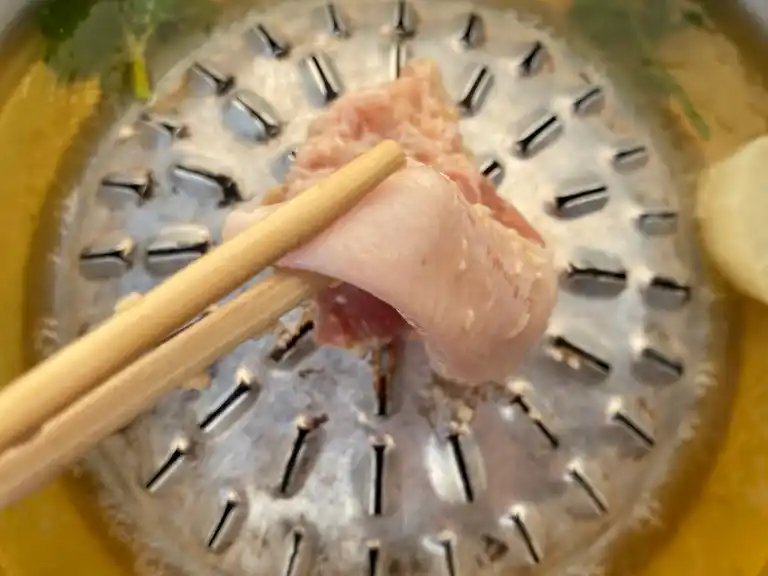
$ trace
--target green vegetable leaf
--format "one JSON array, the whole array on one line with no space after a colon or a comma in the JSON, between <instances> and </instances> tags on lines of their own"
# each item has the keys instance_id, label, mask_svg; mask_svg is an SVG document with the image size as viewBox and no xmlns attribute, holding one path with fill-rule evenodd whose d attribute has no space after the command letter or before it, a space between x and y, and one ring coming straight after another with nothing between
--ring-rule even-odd
<instances>
[{"instance_id":1,"label":"green vegetable leaf","mask_svg":"<svg viewBox=\"0 0 768 576\"><path fill-rule=\"evenodd\" d=\"M67 80L110 74L119 62L123 49L122 25L117 4L112 1L101 1L94 4L87 13L68 33L66 37L62 36L48 57L48 64L62 77Z\"/></svg>"},{"instance_id":2,"label":"green vegetable leaf","mask_svg":"<svg viewBox=\"0 0 768 576\"><path fill-rule=\"evenodd\" d=\"M46 0L36 14L38 25L46 41L46 60L62 79L71 80L86 77L100 76L103 83L120 84L125 65L129 68L133 94L137 99L147 99L152 95L146 60L147 44L162 26L173 24L175 29L166 35L171 37L185 27L195 27L212 21L218 12L218 3L211 0Z\"/></svg>"},{"instance_id":3,"label":"green vegetable leaf","mask_svg":"<svg viewBox=\"0 0 768 576\"><path fill-rule=\"evenodd\" d=\"M679 11L680 0L573 0L568 17L598 48L609 54L634 74L639 84L649 90L676 99L685 113L689 122L703 139L709 139L709 128L677 81L654 57L654 52L662 41L675 31L684 26L697 25L697 21L690 11Z\"/></svg>"},{"instance_id":4,"label":"green vegetable leaf","mask_svg":"<svg viewBox=\"0 0 768 576\"><path fill-rule=\"evenodd\" d=\"M38 26L46 42L46 59L54 54L60 44L68 40L74 33L81 22L85 20L94 5L98 0L46 0L36 11L34 16Z\"/></svg>"},{"instance_id":5,"label":"green vegetable leaf","mask_svg":"<svg viewBox=\"0 0 768 576\"><path fill-rule=\"evenodd\" d=\"M151 96L151 88L146 61L147 45L153 34L165 24L183 24L195 26L203 22L210 22L217 13L218 5L211 0L118 0L123 21L134 97L144 100Z\"/></svg>"}]
</instances>

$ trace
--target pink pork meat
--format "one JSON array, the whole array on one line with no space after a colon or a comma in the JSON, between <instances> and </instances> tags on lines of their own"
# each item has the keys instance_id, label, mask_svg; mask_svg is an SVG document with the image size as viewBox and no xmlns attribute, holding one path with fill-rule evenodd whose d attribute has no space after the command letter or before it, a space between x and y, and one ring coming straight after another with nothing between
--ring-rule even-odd
<instances>
[{"instance_id":1,"label":"pink pork meat","mask_svg":"<svg viewBox=\"0 0 768 576\"><path fill-rule=\"evenodd\" d=\"M381 346L414 330L423 337L434 368L444 376L468 383L504 380L542 334L555 301L556 285L552 256L539 235L513 207L500 198L463 146L458 127L459 115L445 93L436 64L428 61L413 61L393 83L343 96L312 124L283 187L267 199L269 204L289 199L386 138L398 141L409 155L409 166L388 179L356 208L311 243L281 261L281 265L312 270L344 281L321 293L315 303L316 340L321 344L343 347ZM224 232L225 240L270 212L269 206L250 211L245 207L229 216Z\"/></svg>"}]
</instances>

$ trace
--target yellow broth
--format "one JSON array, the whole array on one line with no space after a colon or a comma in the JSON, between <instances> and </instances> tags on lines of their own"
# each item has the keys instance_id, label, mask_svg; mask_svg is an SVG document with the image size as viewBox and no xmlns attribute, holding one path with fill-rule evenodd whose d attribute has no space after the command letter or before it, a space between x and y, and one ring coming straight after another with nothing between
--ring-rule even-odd
<instances>
[{"instance_id":1,"label":"yellow broth","mask_svg":"<svg viewBox=\"0 0 768 576\"><path fill-rule=\"evenodd\" d=\"M6 383L33 361L33 345L46 305L46 257L56 242L58 203L87 159L90 146L126 97L140 95L130 87L130 53L107 63L92 63L85 73L69 79L50 59L51 43L34 16L9 31L0 43L0 174L4 175L0 203L0 267L4 281L0 285L0 382ZM755 36L755 30L720 1L712 0L712 11L685 0L498 0L489 4L530 9L541 14L544 21L600 60L658 119L691 161L684 176L693 182L699 169L733 152L738 146L765 131L768 103L764 80L768 75L768 53ZM725 385L740 387L722 448L717 455L706 449L690 472L696 484L705 483L696 503L663 534L657 551L628 549L632 567L650 562L643 573L652 576L758 574L768 555L760 536L768 520L768 432L763 425L768 389L762 381L768 368L768 311L753 302L736 302L730 322L738 329L734 352L737 368L727 373ZM133 573L133 560L115 536L125 536L90 506L88 482L70 476L0 515L0 572L13 576L58 576L66 566L74 573L106 576ZM230 0L222 17L232 17L255 2ZM158 66L153 56L165 48L150 40L146 46L152 72ZM616 574L630 574L617 565Z\"/></svg>"}]
</instances>

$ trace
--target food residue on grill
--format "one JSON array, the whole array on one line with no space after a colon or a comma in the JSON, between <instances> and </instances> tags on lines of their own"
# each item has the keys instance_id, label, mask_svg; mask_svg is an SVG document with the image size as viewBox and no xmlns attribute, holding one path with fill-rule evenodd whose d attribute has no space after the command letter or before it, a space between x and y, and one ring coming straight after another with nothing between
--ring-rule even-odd
<instances>
[{"instance_id":1,"label":"food residue on grill","mask_svg":"<svg viewBox=\"0 0 768 576\"><path fill-rule=\"evenodd\" d=\"M270 191L265 203L243 206L228 217L223 234L226 240L269 213L275 205L300 193L386 138L400 142L408 157L408 165L385 181L356 207L310 243L280 260L282 266L311 270L343 281L319 294L314 303L314 337L320 345L376 349L415 333L423 340L433 368L439 375L464 383L503 381L543 334L556 298L556 279L552 255L539 235L514 207L500 197L463 144L458 122L460 114L444 90L438 66L429 60L412 60L397 80L340 97L309 126L306 142L297 149L295 161L283 185Z\"/></svg>"}]
</instances>

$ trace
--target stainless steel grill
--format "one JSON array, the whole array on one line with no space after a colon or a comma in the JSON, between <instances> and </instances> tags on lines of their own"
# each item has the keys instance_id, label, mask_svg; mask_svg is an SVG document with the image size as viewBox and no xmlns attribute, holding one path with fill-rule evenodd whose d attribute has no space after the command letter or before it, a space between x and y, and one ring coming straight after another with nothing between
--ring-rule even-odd
<instances>
[{"instance_id":1,"label":"stainless steel grill","mask_svg":"<svg viewBox=\"0 0 768 576\"><path fill-rule=\"evenodd\" d=\"M603 552L617 536L654 514L652 492L664 482L681 441L692 434L697 401L708 385L709 296L697 263L685 214L680 215L673 159L604 75L526 17L459 2L358 0L346 2L286 2L218 31L162 78L152 105L130 109L107 137L66 207L62 249L57 258L56 313L49 331L60 344L108 317L125 296L146 291L217 244L225 215L241 202L259 198L284 178L309 121L341 94L397 76L407 59L424 56L440 62L446 85L461 110L463 136L501 196L513 202L557 250L563 288L548 333L537 350L508 382L469 391L433 377L418 343L358 353L315 347L306 311L294 310L274 335L247 343L103 444L88 459L87 466L100 482L99 499L119 518L133 526L143 548L184 574L383 575L598 574Z\"/></svg>"}]
</instances>

